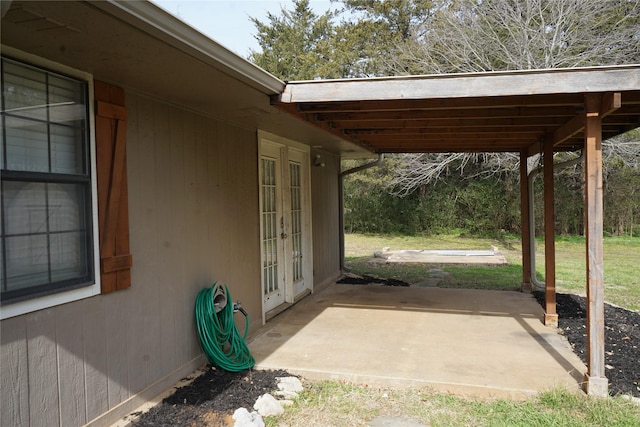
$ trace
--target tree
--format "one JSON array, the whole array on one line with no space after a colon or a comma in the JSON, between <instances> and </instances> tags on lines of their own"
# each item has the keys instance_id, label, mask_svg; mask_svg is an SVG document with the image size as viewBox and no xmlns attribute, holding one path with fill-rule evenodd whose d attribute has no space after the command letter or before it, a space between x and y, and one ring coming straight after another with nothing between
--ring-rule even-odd
<instances>
[{"instance_id":1,"label":"tree","mask_svg":"<svg viewBox=\"0 0 640 427\"><path fill-rule=\"evenodd\" d=\"M339 36L337 40L338 51L345 52L357 52L359 66L354 68L359 76L386 76L393 73L394 59L398 51L412 36L415 28L428 22L434 11L436 2L429 0L344 0L344 13L352 19L343 19L337 29Z\"/></svg>"},{"instance_id":2,"label":"tree","mask_svg":"<svg viewBox=\"0 0 640 427\"><path fill-rule=\"evenodd\" d=\"M270 13L267 16L269 23L264 23L254 17L250 18L259 33L255 36L263 52L251 51L249 58L255 64L284 80L310 80L320 78L332 78L339 77L341 68L332 58L332 43L334 31L332 22L333 14L330 10L321 15L316 15L310 7L309 0L295 0L292 12L282 6L280 17Z\"/></svg>"},{"instance_id":3,"label":"tree","mask_svg":"<svg viewBox=\"0 0 640 427\"><path fill-rule=\"evenodd\" d=\"M454 0L442 3L429 20L413 28L412 37L399 49L395 59L395 71L399 74L416 74L557 68L632 63L640 63L640 0L616 0L604 1L582 0ZM470 164L482 164L481 171L467 176L471 178L494 174L517 173L518 156L511 154L423 154L404 156L405 163L396 170L396 177L388 183L394 194L405 195L440 178L445 178L451 169L462 171ZM638 144L605 143L605 152L614 153L627 165L635 159L634 167L638 167Z\"/></svg>"},{"instance_id":4,"label":"tree","mask_svg":"<svg viewBox=\"0 0 640 427\"><path fill-rule=\"evenodd\" d=\"M318 15L311 10L309 0L296 0L291 11L281 7L281 17L268 13L268 23L264 23L255 18L250 18L258 31L256 38L260 44L261 52L251 51L249 59L257 65L285 80L306 80L318 78L361 77L388 75L392 71L394 52L412 35L412 28L428 19L432 12L433 2L425 0L345 0L341 9ZM340 23L333 22L341 16Z\"/></svg>"},{"instance_id":5,"label":"tree","mask_svg":"<svg viewBox=\"0 0 640 427\"><path fill-rule=\"evenodd\" d=\"M640 60L640 0L612 0L606 1L576 0L455 0L443 4L429 21L414 28L411 42L406 44L396 62L396 72L429 73L471 72L506 70L540 69L636 63Z\"/></svg>"}]
</instances>

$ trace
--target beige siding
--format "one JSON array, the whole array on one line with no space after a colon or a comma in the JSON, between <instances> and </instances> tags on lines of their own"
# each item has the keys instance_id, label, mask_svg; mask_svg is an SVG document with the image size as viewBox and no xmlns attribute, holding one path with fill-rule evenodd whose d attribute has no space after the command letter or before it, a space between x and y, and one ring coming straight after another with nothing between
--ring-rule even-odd
<instances>
[{"instance_id":1,"label":"beige siding","mask_svg":"<svg viewBox=\"0 0 640 427\"><path fill-rule=\"evenodd\" d=\"M0 342L1 346L0 359L0 382L1 389L0 402L1 406L0 413L0 426L23 426L29 424L28 365L27 353L28 344L26 340L27 333L25 316L3 320L0 324Z\"/></svg>"},{"instance_id":2,"label":"beige siding","mask_svg":"<svg viewBox=\"0 0 640 427\"><path fill-rule=\"evenodd\" d=\"M83 318L82 304L65 304L56 311L56 333L57 341L60 400L60 425L71 425L78 420L86 419L86 394L84 380L84 360L76 356L84 353L84 339L77 339L83 336L83 324L78 320Z\"/></svg>"},{"instance_id":3,"label":"beige siding","mask_svg":"<svg viewBox=\"0 0 640 427\"><path fill-rule=\"evenodd\" d=\"M78 426L91 421L138 394L178 380L193 364L204 361L195 330L193 311L195 298L200 289L220 280L228 284L234 300L240 300L249 313L253 331L259 327L261 318L257 157L257 137L255 131L232 126L127 92L128 124L128 160L131 252L133 256L132 285L129 289L91 298L2 321L1 350L2 370L0 396L2 403L0 424L13 426L40 425ZM114 420L104 416L94 424L103 425ZM244 332L244 322L239 318L239 325Z\"/></svg>"},{"instance_id":4,"label":"beige siding","mask_svg":"<svg viewBox=\"0 0 640 427\"><path fill-rule=\"evenodd\" d=\"M312 151L311 156L312 160L318 153L326 167L312 167L312 208L313 230L314 278L315 291L323 286L336 279L340 275L339 242L339 221L338 178L340 170L340 161L338 157L319 151Z\"/></svg>"},{"instance_id":5,"label":"beige siding","mask_svg":"<svg viewBox=\"0 0 640 427\"><path fill-rule=\"evenodd\" d=\"M37 312L30 316L26 320L27 360L29 399L29 418L31 426L51 426L51 420L57 420L60 416L60 396L58 386L59 374L57 363L56 321L55 314L57 309L45 309Z\"/></svg>"}]
</instances>

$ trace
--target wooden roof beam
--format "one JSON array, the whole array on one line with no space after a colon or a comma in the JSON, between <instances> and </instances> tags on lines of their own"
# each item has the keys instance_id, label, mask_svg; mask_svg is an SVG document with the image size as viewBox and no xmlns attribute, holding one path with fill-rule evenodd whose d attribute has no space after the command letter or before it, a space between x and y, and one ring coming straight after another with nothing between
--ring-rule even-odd
<instances>
[{"instance_id":1,"label":"wooden roof beam","mask_svg":"<svg viewBox=\"0 0 640 427\"><path fill-rule=\"evenodd\" d=\"M503 108L471 109L448 110L444 109L429 111L412 110L400 111L360 111L356 112L352 111L324 113L318 113L314 114L315 121L368 121L391 120L414 120L437 119L467 119L471 118L476 119L498 118L561 117L574 117L577 111L575 106L564 106L562 107L525 107Z\"/></svg>"},{"instance_id":2,"label":"wooden roof beam","mask_svg":"<svg viewBox=\"0 0 640 427\"><path fill-rule=\"evenodd\" d=\"M314 102L313 101L296 104L301 113L355 112L366 110L375 111L435 110L448 109L473 109L496 108L539 107L580 106L583 101L581 94L554 94L550 95L527 96L522 95L503 97L471 98L404 99L388 100L337 101Z\"/></svg>"},{"instance_id":3,"label":"wooden roof beam","mask_svg":"<svg viewBox=\"0 0 640 427\"><path fill-rule=\"evenodd\" d=\"M515 128L511 129L499 128L476 128L426 129L420 128L402 129L398 128L394 129L343 129L344 135L352 135L360 138L393 137L434 136L448 136L458 138L463 138L468 136L473 138L486 135L494 138L503 139L510 139L524 136L528 139L532 137L535 138L539 135L544 134L544 129L533 127L529 128Z\"/></svg>"},{"instance_id":4,"label":"wooden roof beam","mask_svg":"<svg viewBox=\"0 0 640 427\"><path fill-rule=\"evenodd\" d=\"M333 128L342 129L390 129L399 128L403 129L412 128L476 128L501 127L515 127L513 128L534 126L547 127L556 127L566 123L566 118L561 117L557 118L551 117L534 117L528 118L520 117L516 118L512 117L479 119L470 118L468 119L456 117L446 117L448 118L407 120L352 121L343 120L333 121L329 122Z\"/></svg>"},{"instance_id":5,"label":"wooden roof beam","mask_svg":"<svg viewBox=\"0 0 640 427\"><path fill-rule=\"evenodd\" d=\"M588 114L598 114L602 119L621 107L621 92L610 92L602 95L601 109L599 113L581 113L573 118L563 126L555 131L552 138L554 146L558 145L570 138L584 131Z\"/></svg>"}]
</instances>

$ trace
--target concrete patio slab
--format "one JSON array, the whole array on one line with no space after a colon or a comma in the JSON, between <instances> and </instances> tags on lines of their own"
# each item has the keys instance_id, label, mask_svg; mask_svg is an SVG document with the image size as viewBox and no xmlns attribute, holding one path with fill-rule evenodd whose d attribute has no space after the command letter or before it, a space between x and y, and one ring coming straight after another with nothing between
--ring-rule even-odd
<instances>
[{"instance_id":1,"label":"concrete patio slab","mask_svg":"<svg viewBox=\"0 0 640 427\"><path fill-rule=\"evenodd\" d=\"M309 379L338 379L371 385L414 386L427 386L440 391L484 397L522 398L559 385L578 391L586 368L557 330L546 327L541 323L543 312L531 295L517 292L407 287L370 286L335 284L310 296L266 324L248 344L258 369L284 369Z\"/></svg>"}]
</instances>

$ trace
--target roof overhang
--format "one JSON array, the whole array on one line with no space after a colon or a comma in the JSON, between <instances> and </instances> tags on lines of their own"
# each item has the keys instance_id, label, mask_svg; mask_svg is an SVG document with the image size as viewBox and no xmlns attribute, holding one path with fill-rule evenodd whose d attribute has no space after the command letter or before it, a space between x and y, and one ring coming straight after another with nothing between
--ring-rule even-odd
<instances>
[{"instance_id":1,"label":"roof overhang","mask_svg":"<svg viewBox=\"0 0 640 427\"><path fill-rule=\"evenodd\" d=\"M281 95L272 96L272 103L283 110L338 136L378 153L403 152L519 152L527 149L530 153L537 152L541 143L551 137L556 150L577 150L584 145L585 96L595 94L602 96L602 138L609 138L640 126L640 65L606 67L418 76L383 78L288 82Z\"/></svg>"},{"instance_id":2,"label":"roof overhang","mask_svg":"<svg viewBox=\"0 0 640 427\"><path fill-rule=\"evenodd\" d=\"M3 54L10 53L13 49L71 67L91 74L96 79L105 81L170 104L252 130L259 129L343 155L362 156L367 150L334 135L328 134L279 110L270 104L270 97L281 93L285 87L284 82L227 49L149 1L49 1L13 0L10 4L3 1L1 35Z\"/></svg>"}]
</instances>

